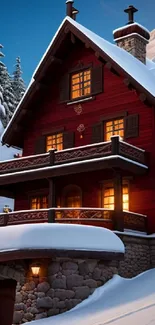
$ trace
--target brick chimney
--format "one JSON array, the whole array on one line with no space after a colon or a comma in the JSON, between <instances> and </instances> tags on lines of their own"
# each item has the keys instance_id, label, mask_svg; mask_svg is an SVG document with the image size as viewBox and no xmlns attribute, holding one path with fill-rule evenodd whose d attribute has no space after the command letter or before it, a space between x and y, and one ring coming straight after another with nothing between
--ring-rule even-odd
<instances>
[{"instance_id":1,"label":"brick chimney","mask_svg":"<svg viewBox=\"0 0 155 325\"><path fill-rule=\"evenodd\" d=\"M148 30L144 27L138 23L134 22L134 13L138 11L136 8L131 5L126 9L123 11L128 14L128 21L127 25L117 29L113 31L114 39L117 45L120 47L124 49L131 54L141 61L142 63L146 64L146 47L148 43L150 38L150 34Z\"/></svg>"},{"instance_id":2,"label":"brick chimney","mask_svg":"<svg viewBox=\"0 0 155 325\"><path fill-rule=\"evenodd\" d=\"M67 16L71 17L72 19L76 20L76 17L79 12L76 8L73 7L74 0L67 0L66 3L66 12Z\"/></svg>"}]
</instances>

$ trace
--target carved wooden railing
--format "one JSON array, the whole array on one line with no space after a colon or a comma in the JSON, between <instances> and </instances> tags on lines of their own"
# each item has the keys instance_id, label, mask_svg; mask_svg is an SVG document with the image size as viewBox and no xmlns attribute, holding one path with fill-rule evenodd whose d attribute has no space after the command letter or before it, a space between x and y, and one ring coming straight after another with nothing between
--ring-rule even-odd
<instances>
[{"instance_id":1,"label":"carved wooden railing","mask_svg":"<svg viewBox=\"0 0 155 325\"><path fill-rule=\"evenodd\" d=\"M82 224L100 226L109 228L114 230L114 221L113 223L115 211L111 210L104 209L98 208L53 208L51 209L32 210L22 211L18 211L7 213L0 214L0 226L15 225L19 224L36 223L40 223L49 222L49 216L51 212L53 216L52 222L65 223ZM147 217L144 215L130 212L126 211L123 211L124 224L124 228L146 232L147 230Z\"/></svg>"},{"instance_id":2,"label":"carved wooden railing","mask_svg":"<svg viewBox=\"0 0 155 325\"><path fill-rule=\"evenodd\" d=\"M138 231L147 232L147 216L140 214L130 212L126 211L124 211L124 230L125 228Z\"/></svg>"},{"instance_id":3,"label":"carved wooden railing","mask_svg":"<svg viewBox=\"0 0 155 325\"><path fill-rule=\"evenodd\" d=\"M115 156L117 155L122 156L134 161L144 164L145 162L145 151L120 140L118 136L113 136L109 142L95 143L91 145L87 145L82 147L73 148L60 151L51 150L50 152L43 154L25 157L15 159L8 161L0 162L0 174L9 173L13 173L13 172L38 168L52 166L70 162L80 161L84 160L88 160L110 156Z\"/></svg>"},{"instance_id":4,"label":"carved wooden railing","mask_svg":"<svg viewBox=\"0 0 155 325\"><path fill-rule=\"evenodd\" d=\"M48 166L50 165L50 155L49 153L45 153L45 154L30 156L19 158L7 161L0 162L0 174L4 173L17 171L22 170L26 170L31 169Z\"/></svg>"},{"instance_id":5,"label":"carved wooden railing","mask_svg":"<svg viewBox=\"0 0 155 325\"><path fill-rule=\"evenodd\" d=\"M13 212L0 214L0 226L13 225L21 224L34 223L39 223L48 222L48 209L42 209L40 210L35 210L19 211L15 211Z\"/></svg>"}]
</instances>

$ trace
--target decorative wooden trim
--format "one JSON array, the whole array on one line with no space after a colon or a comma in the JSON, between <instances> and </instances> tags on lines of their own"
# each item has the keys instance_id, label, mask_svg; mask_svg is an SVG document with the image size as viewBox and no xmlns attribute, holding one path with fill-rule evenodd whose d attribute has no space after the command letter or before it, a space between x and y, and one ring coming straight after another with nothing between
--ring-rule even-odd
<instances>
[{"instance_id":1,"label":"decorative wooden trim","mask_svg":"<svg viewBox=\"0 0 155 325\"><path fill-rule=\"evenodd\" d=\"M113 67L112 63L111 62L107 62L106 64L105 62L105 67L113 73L118 76L120 76L119 72L114 68ZM99 52L98 55L99 56L100 56Z\"/></svg>"}]
</instances>

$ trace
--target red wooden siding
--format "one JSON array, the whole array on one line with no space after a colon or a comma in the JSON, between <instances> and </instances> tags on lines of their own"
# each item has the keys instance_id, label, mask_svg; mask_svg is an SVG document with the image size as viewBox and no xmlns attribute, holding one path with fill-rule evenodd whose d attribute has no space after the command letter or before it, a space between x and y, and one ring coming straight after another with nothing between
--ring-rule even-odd
<instances>
[{"instance_id":1,"label":"red wooden siding","mask_svg":"<svg viewBox=\"0 0 155 325\"><path fill-rule=\"evenodd\" d=\"M95 100L81 103L83 110L82 114L78 116L74 110L74 105L59 104L59 77L55 76L55 80L51 87L47 92L44 102L40 101L41 104L34 108L34 115L25 134L24 149L24 156L34 154L36 140L44 132L49 132L54 128L65 127L65 131L75 131L75 146L85 145L91 143L92 133L92 126L101 120L101 118L107 115L122 111L126 111L130 114L139 114L139 137L128 139L128 142L144 149L149 153L149 160L150 170L147 176L139 177L134 177L131 187L130 202L130 211L148 214L150 229L155 231L155 173L154 169L155 159L155 147L153 142L155 138L154 117L154 109L146 106L140 101L135 90L130 91L123 82L123 78L115 75L105 67L104 70L104 92L96 96ZM91 63L95 65L100 64L92 51L81 46L77 45L70 55L66 60L63 65L62 73L66 73L68 69L74 68L81 60L85 66ZM91 174L91 185L88 175L82 176L83 181L79 180L85 194L83 206L98 206L97 199L97 192L99 188L98 181L103 174L100 171L100 177L93 179ZM18 198L15 205L16 210L22 206L27 207L26 199ZM80 139L77 127L82 123L85 127L84 138ZM92 189L88 192L85 186ZM58 184L64 183L60 179ZM75 183L77 183L74 175ZM71 181L73 184L73 176Z\"/></svg>"}]
</instances>

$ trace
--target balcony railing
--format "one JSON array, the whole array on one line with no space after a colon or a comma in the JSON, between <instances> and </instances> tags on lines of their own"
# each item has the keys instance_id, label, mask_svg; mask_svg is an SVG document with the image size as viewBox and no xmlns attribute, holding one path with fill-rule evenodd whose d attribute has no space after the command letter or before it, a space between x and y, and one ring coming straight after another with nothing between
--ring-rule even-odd
<instances>
[{"instance_id":1,"label":"balcony railing","mask_svg":"<svg viewBox=\"0 0 155 325\"><path fill-rule=\"evenodd\" d=\"M96 158L101 158L109 156L114 156L118 155L129 159L133 161L141 164L145 164L145 152L146 151L122 141L120 141L119 136L113 136L109 142L95 143L91 145L87 145L85 146L58 151L52 150L47 153L43 154L25 157L15 159L7 161L0 162L0 174L11 173L18 171L34 169L38 168L51 166L68 163L69 162L76 162L84 160L90 160Z\"/></svg>"},{"instance_id":2,"label":"balcony railing","mask_svg":"<svg viewBox=\"0 0 155 325\"><path fill-rule=\"evenodd\" d=\"M0 226L5 226L21 224L38 223L47 223L49 220L49 213L52 213L53 217L53 222L79 224L92 225L104 227L114 230L114 215L115 211L106 209L96 208L54 208L50 209L32 210L22 211L18 211L7 213L0 214ZM124 224L124 228L145 232L147 231L147 217L144 215L126 211L123 211Z\"/></svg>"}]
</instances>

